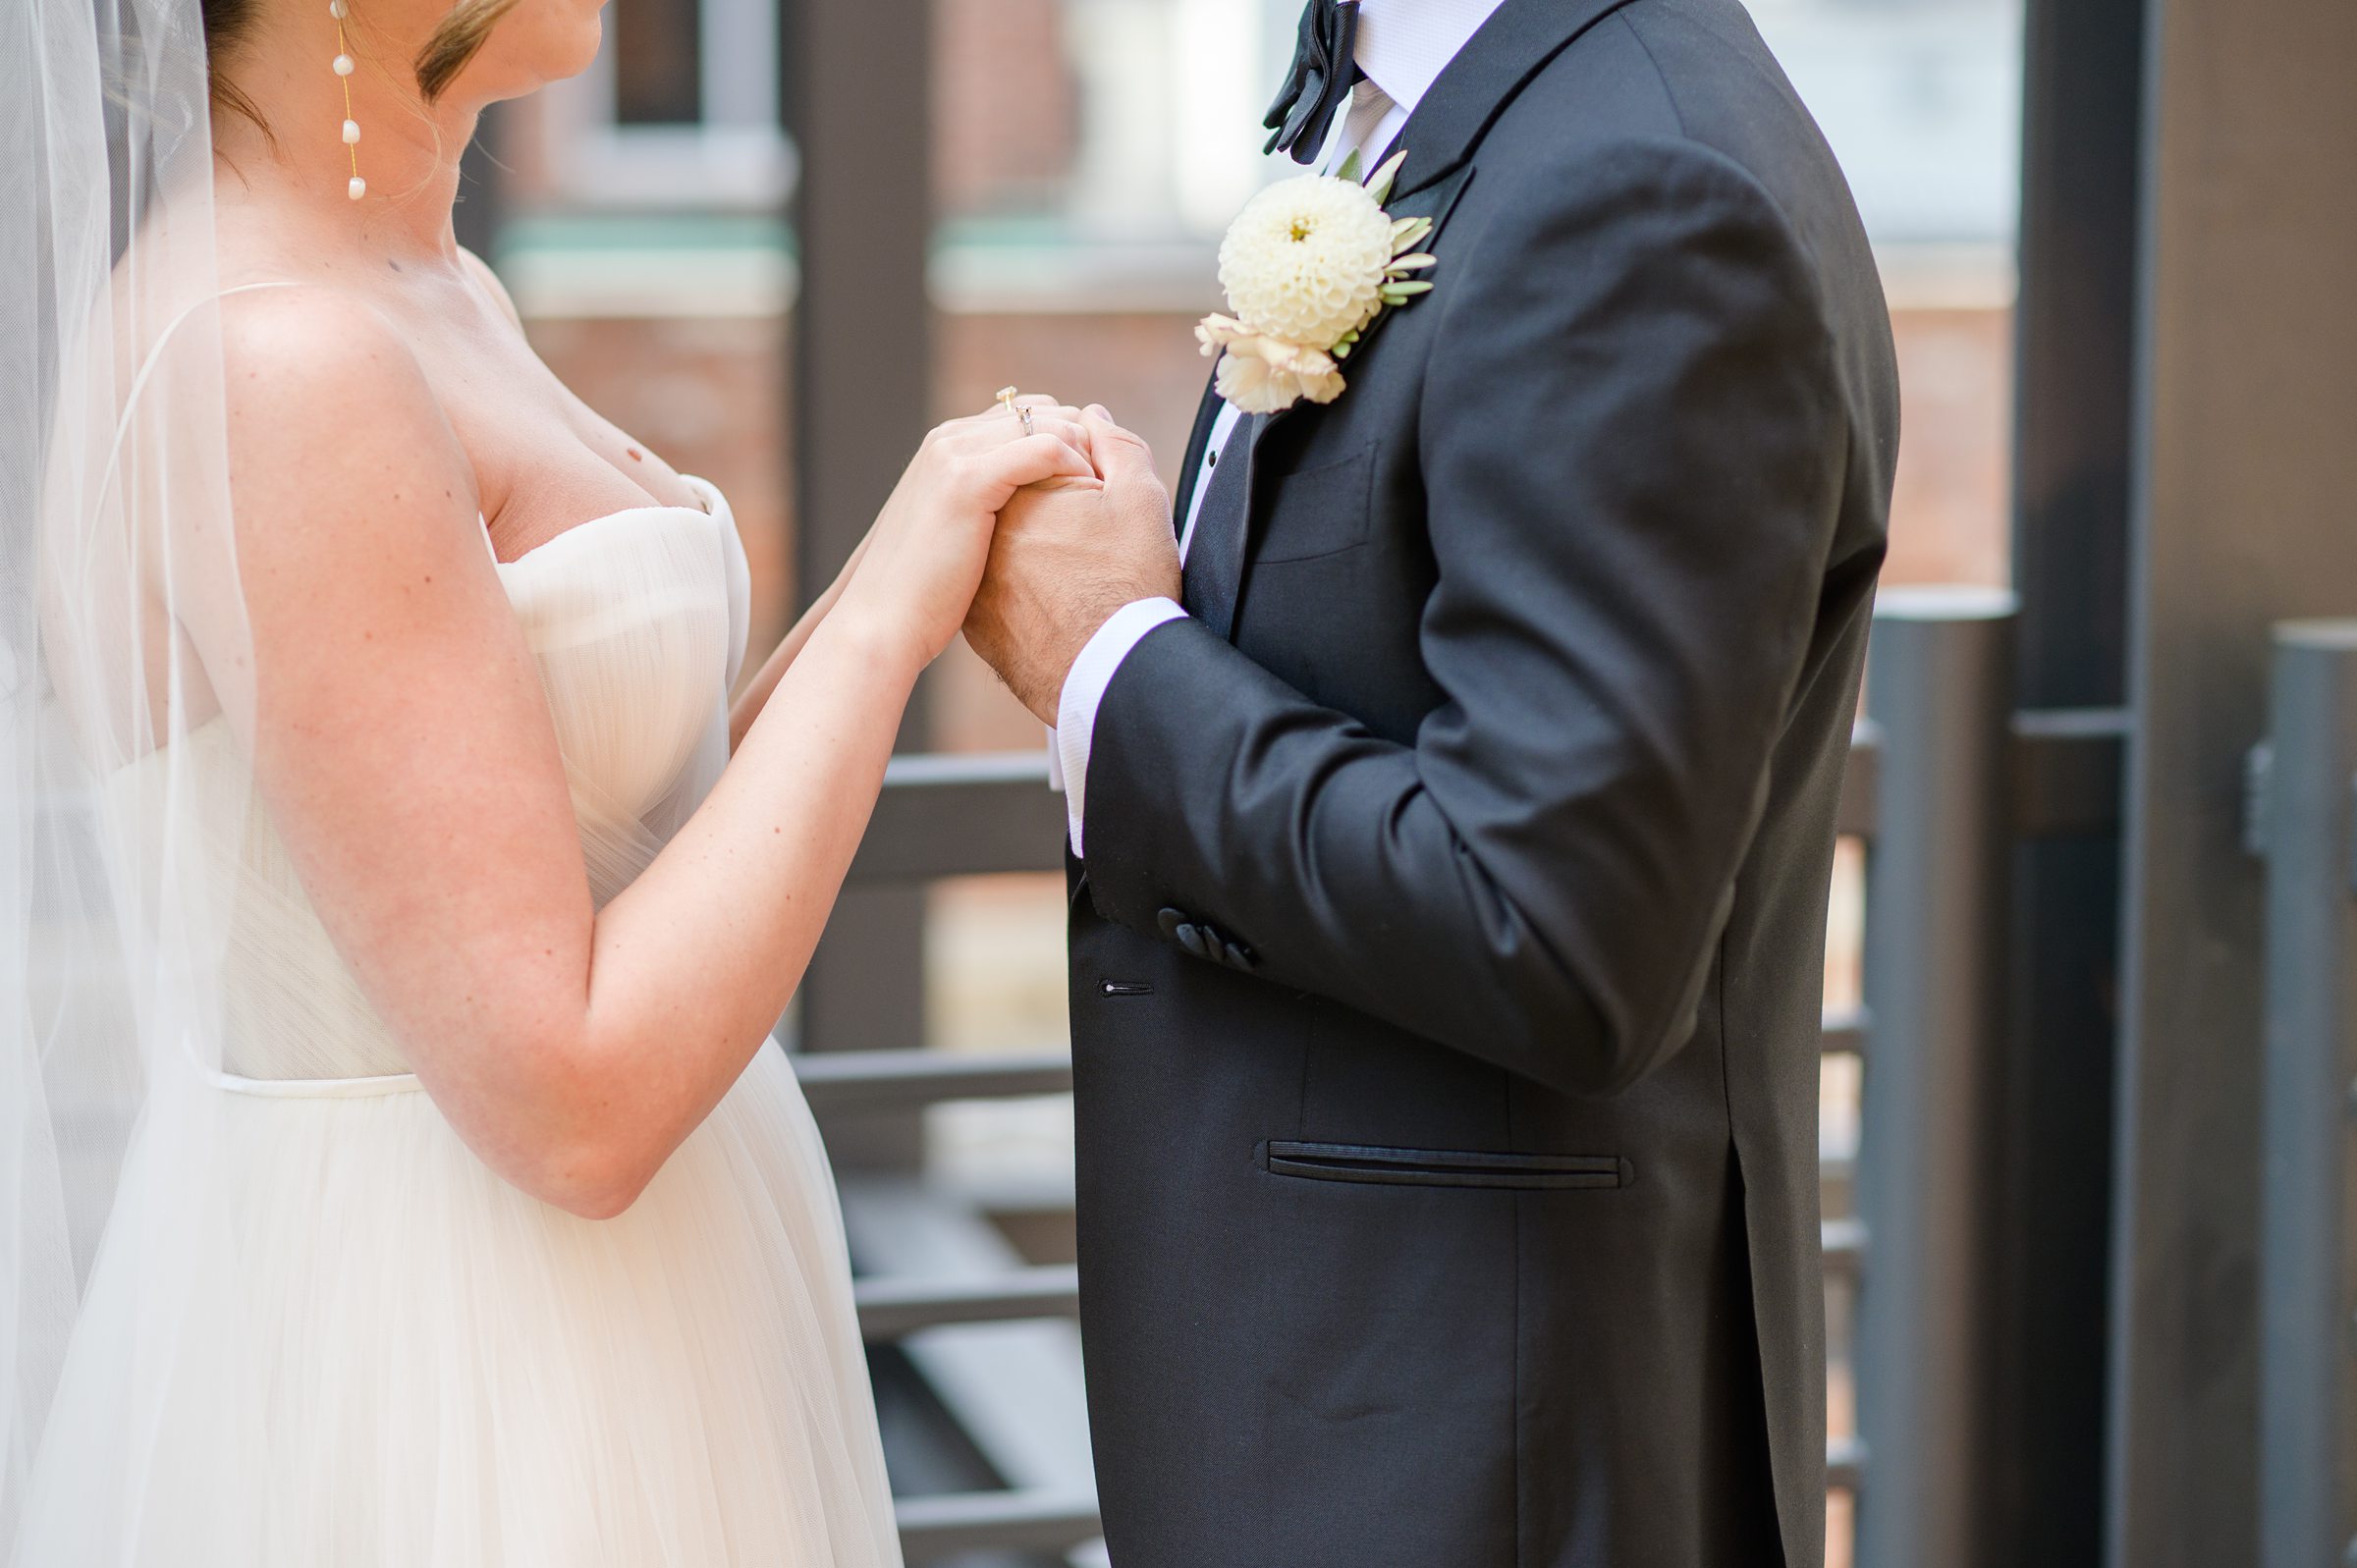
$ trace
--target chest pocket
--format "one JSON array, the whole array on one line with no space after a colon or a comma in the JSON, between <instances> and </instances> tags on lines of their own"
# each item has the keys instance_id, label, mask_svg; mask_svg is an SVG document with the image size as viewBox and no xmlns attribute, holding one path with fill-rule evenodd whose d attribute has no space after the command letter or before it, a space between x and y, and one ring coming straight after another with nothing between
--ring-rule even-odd
<instances>
[{"instance_id":1,"label":"chest pocket","mask_svg":"<svg viewBox=\"0 0 2357 1568\"><path fill-rule=\"evenodd\" d=\"M1252 559L1260 565L1308 560L1344 552L1365 543L1368 533L1378 441L1372 441L1270 479L1266 487L1262 529Z\"/></svg>"}]
</instances>

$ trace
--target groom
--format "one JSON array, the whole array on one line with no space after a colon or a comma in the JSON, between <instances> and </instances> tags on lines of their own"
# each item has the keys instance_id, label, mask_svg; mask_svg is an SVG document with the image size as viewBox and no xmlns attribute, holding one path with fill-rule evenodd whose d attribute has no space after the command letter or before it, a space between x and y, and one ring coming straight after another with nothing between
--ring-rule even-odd
<instances>
[{"instance_id":1,"label":"groom","mask_svg":"<svg viewBox=\"0 0 2357 1568\"><path fill-rule=\"evenodd\" d=\"M968 635L1030 709L1058 726L1071 817L1070 964L1084 1344L1105 1527L1115 1568L1818 1568L1823 1555L1824 1392L1816 1148L1820 976L1834 823L1891 488L1898 400L1886 313L1867 241L1834 157L1735 0L1314 0L1278 134L1304 162L1323 144L1406 153L1386 207L1432 220L1430 291L1385 311L1343 362L1339 397L1248 418L1207 397L1183 465L1175 522L1135 438L1097 424L1103 489L1027 494L1007 511Z\"/></svg>"}]
</instances>

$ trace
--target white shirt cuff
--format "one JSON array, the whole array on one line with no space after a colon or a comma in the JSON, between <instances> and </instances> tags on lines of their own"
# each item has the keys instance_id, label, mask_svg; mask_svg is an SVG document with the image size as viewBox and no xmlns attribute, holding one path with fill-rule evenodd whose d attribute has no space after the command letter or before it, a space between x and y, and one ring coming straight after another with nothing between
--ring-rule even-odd
<instances>
[{"instance_id":1,"label":"white shirt cuff","mask_svg":"<svg viewBox=\"0 0 2357 1568\"><path fill-rule=\"evenodd\" d=\"M1054 753L1060 763L1067 803L1070 845L1075 856L1083 854L1082 840L1087 769L1096 716L1111 682L1124 660L1144 636L1167 622L1186 616L1180 605L1167 598L1158 597L1128 603L1107 620L1075 658L1061 691Z\"/></svg>"}]
</instances>

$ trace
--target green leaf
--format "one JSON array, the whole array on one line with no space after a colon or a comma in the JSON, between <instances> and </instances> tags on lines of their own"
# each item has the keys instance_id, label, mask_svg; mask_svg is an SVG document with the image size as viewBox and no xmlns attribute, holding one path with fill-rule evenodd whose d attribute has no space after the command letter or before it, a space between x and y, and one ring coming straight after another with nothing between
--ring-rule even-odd
<instances>
[{"instance_id":1,"label":"green leaf","mask_svg":"<svg viewBox=\"0 0 2357 1568\"><path fill-rule=\"evenodd\" d=\"M1432 221L1428 218L1401 219L1394 225L1393 247L1395 254L1410 249L1432 232Z\"/></svg>"},{"instance_id":2,"label":"green leaf","mask_svg":"<svg viewBox=\"0 0 2357 1568\"><path fill-rule=\"evenodd\" d=\"M1384 163L1366 184L1366 188L1379 207L1388 196L1392 186L1399 168L1407 154L1402 150Z\"/></svg>"},{"instance_id":3,"label":"green leaf","mask_svg":"<svg viewBox=\"0 0 2357 1568\"><path fill-rule=\"evenodd\" d=\"M1360 149L1353 148L1338 171L1336 177L1343 180L1356 182L1359 178L1361 156Z\"/></svg>"},{"instance_id":4,"label":"green leaf","mask_svg":"<svg viewBox=\"0 0 2357 1568\"><path fill-rule=\"evenodd\" d=\"M1389 264L1393 270L1409 270L1425 268L1437 264L1437 255L1420 252L1397 257Z\"/></svg>"}]
</instances>

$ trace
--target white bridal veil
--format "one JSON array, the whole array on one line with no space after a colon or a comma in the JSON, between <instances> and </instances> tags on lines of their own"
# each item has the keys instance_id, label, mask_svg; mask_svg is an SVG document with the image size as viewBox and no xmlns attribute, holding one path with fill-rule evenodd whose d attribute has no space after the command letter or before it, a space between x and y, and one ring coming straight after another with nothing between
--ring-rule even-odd
<instances>
[{"instance_id":1,"label":"white bridal veil","mask_svg":"<svg viewBox=\"0 0 2357 1568\"><path fill-rule=\"evenodd\" d=\"M218 333L206 66L198 0L10 0L0 7L0 1558L18 1562L27 1494L61 1479L36 1476L43 1434L66 1359L100 1353L75 1339L81 1295L101 1248L151 1304L175 1301L188 1265L167 1226L116 1204L132 1129L140 1126L138 1159L169 1161L176 1184L208 1181L217 1113L201 1085L220 1062L223 953L239 928L237 866L248 800L243 742L251 709L250 662L234 564ZM102 1350L123 1367L96 1379L130 1402L152 1396L221 1325L192 1325L169 1310L141 1314L138 1334ZM147 1459L136 1437L111 1475L71 1477L72 1506L101 1509L138 1494ZM121 1431L150 1430L135 1409Z\"/></svg>"}]
</instances>

